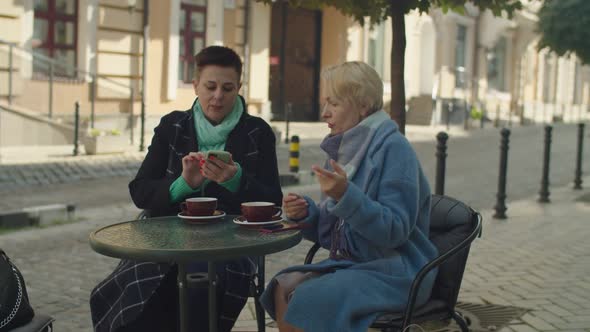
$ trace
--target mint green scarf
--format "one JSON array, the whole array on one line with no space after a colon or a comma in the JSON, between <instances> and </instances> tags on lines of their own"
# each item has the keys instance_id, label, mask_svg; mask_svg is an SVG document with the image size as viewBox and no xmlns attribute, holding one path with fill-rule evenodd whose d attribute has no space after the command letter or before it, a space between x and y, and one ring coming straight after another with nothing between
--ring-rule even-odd
<instances>
[{"instance_id":1,"label":"mint green scarf","mask_svg":"<svg viewBox=\"0 0 590 332\"><path fill-rule=\"evenodd\" d=\"M195 125L197 133L197 137L200 151L204 152L212 150L224 150L226 141L229 134L237 124L241 116L244 111L244 107L237 95L232 111L223 119L221 123L215 126L208 121L205 117L197 97L197 99L194 104L193 109Z\"/></svg>"}]
</instances>

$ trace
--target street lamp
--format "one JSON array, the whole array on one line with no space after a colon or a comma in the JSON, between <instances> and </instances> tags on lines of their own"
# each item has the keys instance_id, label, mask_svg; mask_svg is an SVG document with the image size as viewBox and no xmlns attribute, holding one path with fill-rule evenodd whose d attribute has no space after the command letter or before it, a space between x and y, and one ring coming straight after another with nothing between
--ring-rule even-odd
<instances>
[{"instance_id":1,"label":"street lamp","mask_svg":"<svg viewBox=\"0 0 590 332\"><path fill-rule=\"evenodd\" d=\"M143 152L145 149L145 145L144 141L145 137L145 126L146 104L146 86L147 72L146 68L147 58L147 43L149 35L149 26L148 22L149 14L149 0L143 0L143 30L142 53L142 66L141 70L142 74L141 87L141 110L140 121L141 125L140 134L140 145L139 150ZM136 5L137 0L127 0L127 3L130 14Z\"/></svg>"}]
</instances>

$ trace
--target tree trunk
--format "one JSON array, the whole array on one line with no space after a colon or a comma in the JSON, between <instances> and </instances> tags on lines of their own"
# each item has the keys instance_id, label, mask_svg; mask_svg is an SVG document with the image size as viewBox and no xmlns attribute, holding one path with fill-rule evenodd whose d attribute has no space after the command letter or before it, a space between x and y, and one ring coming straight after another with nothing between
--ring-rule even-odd
<instances>
[{"instance_id":1,"label":"tree trunk","mask_svg":"<svg viewBox=\"0 0 590 332\"><path fill-rule=\"evenodd\" d=\"M398 125L402 134L405 134L405 121L406 117L405 106L406 105L405 94L404 73L406 40L405 35L405 25L404 16L405 11L399 0L391 0L391 5L390 10L392 25L392 39L391 62L391 117Z\"/></svg>"}]
</instances>

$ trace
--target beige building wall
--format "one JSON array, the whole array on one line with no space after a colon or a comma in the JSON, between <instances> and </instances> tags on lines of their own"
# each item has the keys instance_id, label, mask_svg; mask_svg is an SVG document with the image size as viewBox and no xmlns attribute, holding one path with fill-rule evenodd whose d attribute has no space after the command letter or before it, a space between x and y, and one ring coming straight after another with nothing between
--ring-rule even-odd
<instances>
[{"instance_id":1,"label":"beige building wall","mask_svg":"<svg viewBox=\"0 0 590 332\"><path fill-rule=\"evenodd\" d=\"M545 59L546 50L536 51L536 44L538 36L534 31L536 16L529 11L521 13L513 20L502 17L494 17L488 10L479 16L479 33L476 37L476 28L477 10L468 9L465 16L452 13L445 14L435 9L427 16L432 19L434 30L434 37L421 29L422 23L428 22L416 13L410 13L406 18L407 43L406 54L406 96L410 101L421 95L425 97L430 86L433 95L442 98L455 98L472 102L473 91L477 90L478 99L490 113L500 109L500 115L507 118L511 112L515 117L524 107L526 117L537 118L541 121L550 121L553 117L571 120L579 109L588 109L589 84L585 75L588 65L579 69L579 82L575 84L576 74L575 58L558 57L551 55ZM488 64L487 55L494 47L500 38L505 38L506 42L505 62L503 69L505 80L503 90L495 90L488 82ZM464 89L456 87L455 49L458 23L467 27L466 73L470 84ZM575 88L579 90L580 98L585 104L580 107L574 104L573 97ZM434 75L428 75L429 70L424 69L431 62L422 56L425 52L434 64ZM424 103L425 112L432 106ZM473 71L477 62L477 76ZM477 38L479 48L474 44ZM432 51L428 48L435 43Z\"/></svg>"},{"instance_id":2,"label":"beige building wall","mask_svg":"<svg viewBox=\"0 0 590 332\"><path fill-rule=\"evenodd\" d=\"M24 18L24 6L21 1L0 1L0 40L10 43L20 44L22 39L22 29ZM3 82L8 82L9 74L9 48L5 45L0 44L0 83L0 98L4 97L5 99L8 94L8 85ZM18 68L22 65L19 57L13 56L13 67L12 71L15 76L18 72Z\"/></svg>"},{"instance_id":3,"label":"beige building wall","mask_svg":"<svg viewBox=\"0 0 590 332\"><path fill-rule=\"evenodd\" d=\"M358 38L359 30L353 28L353 36L349 35L350 28L356 25L351 19L346 17L331 6L323 10L322 17L322 34L321 38L322 42L320 60L320 69L347 61L359 60L348 58L349 51L352 47L353 39ZM358 46L352 53L359 53ZM320 84L320 99L322 96L322 87ZM358 41L353 43L357 45Z\"/></svg>"},{"instance_id":4,"label":"beige building wall","mask_svg":"<svg viewBox=\"0 0 590 332\"><path fill-rule=\"evenodd\" d=\"M434 10L427 14L410 13L406 18L407 47L406 52L405 84L408 99L433 97L471 99L472 87L476 84L479 98L492 110L499 105L507 110L515 111L515 105L523 105L526 114L544 114L543 120L554 114L572 114L581 110L586 111L590 102L590 68L577 66L574 59L550 57L555 65L546 67L545 51L535 50L534 12L526 11L512 20L495 17L488 12L479 13L479 28L475 29L478 11L470 8L462 15ZM78 0L78 70L97 73L95 110L98 117L110 115L127 116L132 108L136 118L139 114L142 58L143 1L139 0L131 11L122 0ZM225 45L233 48L245 59L244 91L252 114L262 114L269 111L269 59L271 15L270 7L251 0L220 1L208 0L206 45ZM192 85L180 82L178 76L180 0L150 0L150 37L147 50L146 109L148 117L155 118L176 109L187 109L196 98ZM321 67L352 60L367 61L369 40L372 33L368 24L362 27L333 8L325 8L322 17ZM34 23L33 0L0 1L0 39L16 43L25 50L30 50ZM13 59L15 70L13 92L20 104L43 113L49 101L47 80L33 78L31 60L21 56ZM70 116L74 102L79 100L85 117L89 114L92 78L82 73L71 79L56 80L53 90L53 113ZM487 54L501 36L507 39L507 47L504 71L506 90L494 91L487 82ZM458 23L467 27L466 70L469 83L466 89L456 88L455 48ZM387 102L390 90L391 23L383 22L382 72ZM6 82L8 74L7 48L0 45L0 82ZM34 91L38 98L25 98L23 91ZM130 104L130 87L135 90L133 109ZM0 98L7 93L5 84L0 84ZM580 97L574 102L574 90ZM555 72L547 73L549 67ZM424 109L431 107L427 102Z\"/></svg>"},{"instance_id":5,"label":"beige building wall","mask_svg":"<svg viewBox=\"0 0 590 332\"><path fill-rule=\"evenodd\" d=\"M351 20L343 15L337 10L332 7L324 8L322 15L322 34L321 38L322 42L320 63L322 68L344 62L347 60L346 55L351 45L351 42L348 38L348 30L350 26L355 24Z\"/></svg>"},{"instance_id":6,"label":"beige building wall","mask_svg":"<svg viewBox=\"0 0 590 332\"><path fill-rule=\"evenodd\" d=\"M180 81L178 77L179 37L178 17L180 13L181 0L170 0L160 1L150 0L150 39L148 47L147 81L148 91L146 110L147 114L152 117L158 117L174 110L184 110L190 108L196 96L192 85ZM205 45L223 45L234 48L243 58L244 55L244 19L245 1L234 1L232 6L224 6L224 2L209 0L207 10L207 28Z\"/></svg>"},{"instance_id":7,"label":"beige building wall","mask_svg":"<svg viewBox=\"0 0 590 332\"><path fill-rule=\"evenodd\" d=\"M140 97L139 90L141 77L142 41L143 12L142 1L138 1L135 8L130 9L119 1L113 0L98 0L96 43L96 71L98 76L121 84L121 86L104 82L97 87L97 99L122 99L124 95L128 95L126 87L134 87L136 97Z\"/></svg>"},{"instance_id":8,"label":"beige building wall","mask_svg":"<svg viewBox=\"0 0 590 332\"><path fill-rule=\"evenodd\" d=\"M20 44L22 36L21 33L23 23L22 21L25 11L24 4L25 0L16 0L14 1L0 1L0 28L0 39L6 41Z\"/></svg>"},{"instance_id":9,"label":"beige building wall","mask_svg":"<svg viewBox=\"0 0 590 332\"><path fill-rule=\"evenodd\" d=\"M271 25L271 6L265 5L250 0L249 39L250 53L248 85L248 96L245 97L249 100L250 114L259 114L265 117L270 117L269 87L270 77L269 67L270 47L270 34L269 29Z\"/></svg>"}]
</instances>

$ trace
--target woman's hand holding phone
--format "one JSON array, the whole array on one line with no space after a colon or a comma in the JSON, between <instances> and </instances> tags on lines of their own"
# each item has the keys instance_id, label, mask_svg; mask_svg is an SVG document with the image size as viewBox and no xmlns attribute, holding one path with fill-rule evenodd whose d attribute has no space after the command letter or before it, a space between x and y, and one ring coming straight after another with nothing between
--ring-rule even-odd
<instances>
[{"instance_id":1,"label":"woman's hand holding phone","mask_svg":"<svg viewBox=\"0 0 590 332\"><path fill-rule=\"evenodd\" d=\"M206 178L217 183L223 183L233 178L237 171L237 167L232 158L231 153L224 151L209 151L207 154L201 154L202 158L200 161L201 174Z\"/></svg>"}]
</instances>

